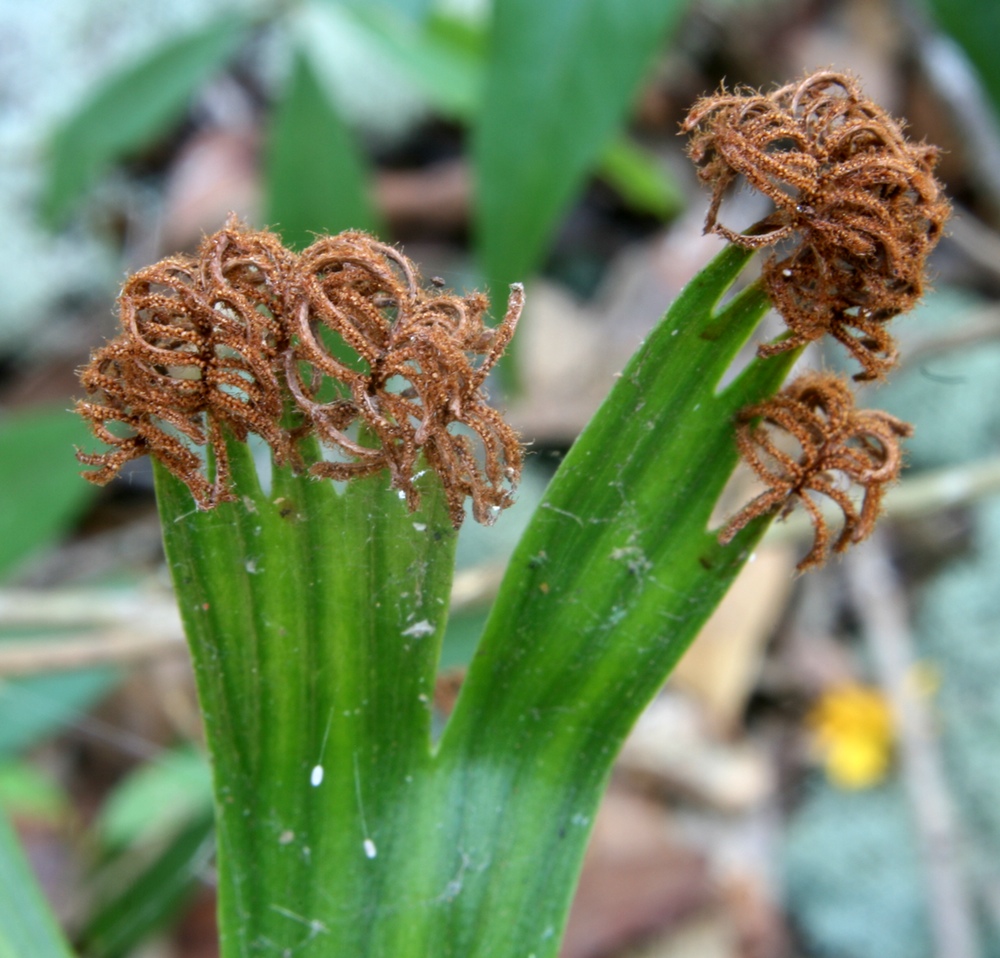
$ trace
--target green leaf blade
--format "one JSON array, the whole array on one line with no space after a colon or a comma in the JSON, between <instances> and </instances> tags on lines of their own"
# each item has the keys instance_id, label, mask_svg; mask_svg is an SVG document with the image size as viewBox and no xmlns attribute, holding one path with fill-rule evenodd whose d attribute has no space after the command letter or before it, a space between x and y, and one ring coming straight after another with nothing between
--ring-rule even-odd
<instances>
[{"instance_id":1,"label":"green leaf blade","mask_svg":"<svg viewBox=\"0 0 1000 958\"><path fill-rule=\"evenodd\" d=\"M136 844L154 841L211 808L211 781L207 758L200 749L185 746L162 753L155 761L140 766L117 785L100 810L96 825L102 844L114 851Z\"/></svg>"},{"instance_id":2,"label":"green leaf blade","mask_svg":"<svg viewBox=\"0 0 1000 958\"><path fill-rule=\"evenodd\" d=\"M366 7L375 11L381 16L391 17L413 23L420 23L428 17L434 0L340 0L345 7L359 9Z\"/></svg>"},{"instance_id":3,"label":"green leaf blade","mask_svg":"<svg viewBox=\"0 0 1000 958\"><path fill-rule=\"evenodd\" d=\"M29 675L9 679L0 684L0 758L5 758L22 751L56 732L67 724L77 721L115 686L120 678L120 671L112 667L97 667L56 673Z\"/></svg>"},{"instance_id":4,"label":"green leaf blade","mask_svg":"<svg viewBox=\"0 0 1000 958\"><path fill-rule=\"evenodd\" d=\"M88 958L124 958L156 932L168 926L195 894L209 871L214 850L213 819L210 806L183 824L150 859L137 868L126 850L108 863L105 872L124 871L123 866L128 866L128 875L119 875L113 891L107 891L79 934L78 943ZM108 876L100 873L91 879L99 883Z\"/></svg>"},{"instance_id":5,"label":"green leaf blade","mask_svg":"<svg viewBox=\"0 0 1000 958\"><path fill-rule=\"evenodd\" d=\"M4 813L0 809L0 955L4 958L72 958L72 953L60 932L18 843L17 838Z\"/></svg>"},{"instance_id":6,"label":"green leaf blade","mask_svg":"<svg viewBox=\"0 0 1000 958\"><path fill-rule=\"evenodd\" d=\"M150 56L108 77L56 131L50 145L50 166L42 202L43 217L53 226L60 225L108 167L152 139L180 117L194 92L235 53L246 36L247 20L231 14L159 47Z\"/></svg>"},{"instance_id":7,"label":"green leaf blade","mask_svg":"<svg viewBox=\"0 0 1000 958\"><path fill-rule=\"evenodd\" d=\"M634 92L664 36L687 6L686 0L645 0L623 3L613 0L556 0L541 5L527 0L497 0L481 118L475 130L473 154L478 182L478 222L484 266L492 288L501 289L524 278L536 267L558 219L575 196L623 120Z\"/></svg>"},{"instance_id":8,"label":"green leaf blade","mask_svg":"<svg viewBox=\"0 0 1000 958\"><path fill-rule=\"evenodd\" d=\"M725 390L716 385L768 305L760 288L752 285L717 315L714 305L751 254L730 247L692 283L627 367L608 400L571 450L514 555L461 696L441 743L441 760L454 774L467 816L455 839L464 848L482 847L504 862L503 882L481 877L480 904L469 923L485 941L500 935L503 922L516 923L519 948L550 956L557 947L537 943L550 926L560 933L569 899L546 901L545 886L573 885L597 803L622 739L725 592L766 523L757 525L728 547L720 546L708 528L711 511L738 458L731 425L737 410L779 388L793 357L756 361Z\"/></svg>"},{"instance_id":9,"label":"green leaf blade","mask_svg":"<svg viewBox=\"0 0 1000 958\"><path fill-rule=\"evenodd\" d=\"M54 542L80 514L96 493L95 487L79 481L79 467L73 457L73 446L86 442L90 435L85 423L62 408L45 408L6 416L0 424L0 500L9 506L0 512L0 578L10 574L20 562L34 551Z\"/></svg>"},{"instance_id":10,"label":"green leaf blade","mask_svg":"<svg viewBox=\"0 0 1000 958\"><path fill-rule=\"evenodd\" d=\"M992 103L994 114L994 123L1000 122L1000 62L997 57L994 39L1000 30L1000 8L990 0L929 0L928 7L936 20L962 47L974 67L978 72Z\"/></svg>"},{"instance_id":11,"label":"green leaf blade","mask_svg":"<svg viewBox=\"0 0 1000 958\"><path fill-rule=\"evenodd\" d=\"M448 118L468 123L473 119L480 104L485 61L478 35L466 30L440 16L434 16L419 25L404 19L377 5L363 3L347 6L346 11L357 25L366 31L376 48L389 60L409 76L438 111Z\"/></svg>"},{"instance_id":12,"label":"green leaf blade","mask_svg":"<svg viewBox=\"0 0 1000 958\"><path fill-rule=\"evenodd\" d=\"M240 500L204 513L194 511L188 491L160 467L156 471L167 549L192 650L213 761L218 823L221 931L224 956L254 955L254 943L265 939L293 950L314 939L319 953L383 954L375 943L400 931L394 922L368 921L374 907L390 911L410 894L398 884L399 862L408 858L414 841L411 797L424 789L430 753L430 714L439 644L444 629L455 539L440 484L430 474L421 481L423 508L410 515L385 475L349 482L341 492L331 483L276 470L270 491L259 488L247 448L233 444L231 454Z\"/></svg>"},{"instance_id":13,"label":"green leaf blade","mask_svg":"<svg viewBox=\"0 0 1000 958\"><path fill-rule=\"evenodd\" d=\"M367 172L358 145L337 112L306 54L297 50L284 96L277 105L268 134L266 173L267 221L280 233L288 246L299 250L307 246L319 235L350 229L378 231L378 218L368 194Z\"/></svg>"},{"instance_id":14,"label":"green leaf blade","mask_svg":"<svg viewBox=\"0 0 1000 958\"><path fill-rule=\"evenodd\" d=\"M623 136L615 141L602 154L599 171L601 176L616 189L628 205L634 209L664 219L670 219L683 209L684 201L679 185L666 169L660 167L655 158Z\"/></svg>"}]
</instances>

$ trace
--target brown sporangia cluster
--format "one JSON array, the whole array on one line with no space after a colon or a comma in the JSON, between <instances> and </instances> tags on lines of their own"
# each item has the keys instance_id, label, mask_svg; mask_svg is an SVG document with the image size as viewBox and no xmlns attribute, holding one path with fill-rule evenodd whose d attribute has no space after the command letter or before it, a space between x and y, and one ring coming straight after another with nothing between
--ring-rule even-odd
<instances>
[{"instance_id":1,"label":"brown sporangia cluster","mask_svg":"<svg viewBox=\"0 0 1000 958\"><path fill-rule=\"evenodd\" d=\"M412 509L420 503L415 482L423 463L441 476L454 526L462 522L467 497L478 522L489 522L509 503L521 469L522 449L514 431L487 402L482 384L513 334L524 301L521 286L513 286L505 317L495 329L483 324L488 300L478 292L462 297L422 287L413 264L398 251L358 231L323 237L299 255L285 248L273 233L249 230L234 220L203 242L196 256L173 256L138 272L126 282L119 300L122 332L94 354L80 378L89 395L76 406L109 451L78 454L79 461L99 468L83 474L98 485L110 481L127 461L149 453L186 484L202 509L233 497L226 448L227 433L242 441L252 432L268 442L276 462L304 468L307 437L319 439L324 455L307 466L317 476L344 480L385 471ZM207 459L215 460L211 479Z\"/></svg>"},{"instance_id":2,"label":"brown sporangia cluster","mask_svg":"<svg viewBox=\"0 0 1000 958\"><path fill-rule=\"evenodd\" d=\"M795 380L779 394L742 410L738 417L736 436L740 454L768 488L732 517L718 535L724 545L754 518L776 511L784 518L798 502L808 511L814 530L814 541L808 554L797 564L800 572L823 565L831 545L831 532L821 509L810 493L822 494L835 502L845 518L839 535L832 544L832 551L839 553L870 535L880 511L885 487L898 479L902 461L899 439L912 435L912 426L884 412L856 408L852 391L844 379L829 373L808 373ZM851 498L852 486L862 490L860 505ZM798 449L783 448L783 439Z\"/></svg>"},{"instance_id":3,"label":"brown sporangia cluster","mask_svg":"<svg viewBox=\"0 0 1000 958\"><path fill-rule=\"evenodd\" d=\"M690 134L689 153L713 195L704 227L745 248L772 247L762 266L762 282L790 330L788 337L758 349L762 357L793 349L829 334L843 344L862 365L857 379L880 379L896 360L895 344L885 325L891 318L910 309L922 295L927 256L941 235L950 208L933 173L938 153L932 146L908 142L901 124L864 96L854 78L826 70L766 94L744 89L704 97L695 103L681 129ZM740 180L772 200L774 211L743 234L716 221L725 192Z\"/></svg>"},{"instance_id":4,"label":"brown sporangia cluster","mask_svg":"<svg viewBox=\"0 0 1000 958\"><path fill-rule=\"evenodd\" d=\"M950 208L933 173L938 154L934 147L909 142L901 124L864 95L853 77L823 70L766 94L746 89L701 98L690 111L681 128L690 135L689 152L712 196L704 227L747 249L767 249L760 280L788 328L787 336L757 349L762 358L797 349L828 334L845 346L862 367L856 380L880 380L897 361L897 349L886 324L915 305L922 295L928 255L940 238ZM848 382L829 373L803 375L775 397L742 410L737 420L737 442L741 456L768 488L726 523L718 536L725 545L755 517L775 512L783 517L799 502L808 511L814 530L813 546L798 566L801 571L821 565L830 551L841 552L870 535L887 485L897 480L901 466L900 439L910 435L913 427L885 413L857 409ZM765 195L775 207L770 214L742 234L718 222L722 201L730 187L741 182ZM843 513L843 527L835 538L813 494L829 497Z\"/></svg>"}]
</instances>

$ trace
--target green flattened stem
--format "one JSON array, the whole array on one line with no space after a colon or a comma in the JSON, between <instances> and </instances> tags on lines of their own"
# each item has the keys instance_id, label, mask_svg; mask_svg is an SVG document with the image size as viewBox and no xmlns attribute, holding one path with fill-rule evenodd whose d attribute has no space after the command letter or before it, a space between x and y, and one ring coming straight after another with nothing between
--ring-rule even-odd
<instances>
[{"instance_id":1,"label":"green flattened stem","mask_svg":"<svg viewBox=\"0 0 1000 958\"><path fill-rule=\"evenodd\" d=\"M213 767L217 808L220 930L223 956L361 956L381 953L379 912L390 914L405 902L395 882L399 858L411 854L408 809L427 772L434 678L453 571L454 534L436 477L424 477L422 510L411 515L384 475L347 484L345 489L276 469L270 494L262 492L247 447L230 444L238 501L199 513L185 487L158 467L157 488L168 556L192 652Z\"/></svg>"},{"instance_id":2,"label":"green flattened stem","mask_svg":"<svg viewBox=\"0 0 1000 958\"><path fill-rule=\"evenodd\" d=\"M329 958L554 958L594 813L621 740L727 589L767 523L759 519L723 549L708 528L711 511L736 462L732 420L738 409L777 390L794 357L755 360L724 390L718 382L768 306L760 287L751 285L719 312L716 305L750 256L730 247L696 278L623 372L611 395L564 462L512 560L459 702L435 750L430 739L430 699L452 568L453 535L435 476L424 476L424 512L410 515L383 476L348 484L343 491L277 470L271 494L261 492L247 449L233 448L234 474L242 501L198 513L184 487L158 469L158 490L169 558L193 653L214 771L219 829L220 920L225 958L263 955Z\"/></svg>"},{"instance_id":3,"label":"green flattened stem","mask_svg":"<svg viewBox=\"0 0 1000 958\"><path fill-rule=\"evenodd\" d=\"M711 512L738 459L732 424L737 410L774 392L785 378L795 355L753 361L726 389L719 382L769 305L759 285L753 284L717 313L717 302L749 259L748 252L730 246L691 283L625 369L607 400L567 456L515 552L437 758L449 776L455 847L468 862L463 891L469 901L455 916L451 945L427 954L466 956L555 956L595 810L622 740L724 594L769 522L758 520L723 548L709 529Z\"/></svg>"}]
</instances>

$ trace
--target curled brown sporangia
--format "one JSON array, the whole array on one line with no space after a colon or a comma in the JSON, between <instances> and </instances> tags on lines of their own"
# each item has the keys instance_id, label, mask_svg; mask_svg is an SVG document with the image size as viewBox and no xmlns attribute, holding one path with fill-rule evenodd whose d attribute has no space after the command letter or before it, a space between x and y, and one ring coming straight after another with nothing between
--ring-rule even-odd
<instances>
[{"instance_id":1,"label":"curled brown sporangia","mask_svg":"<svg viewBox=\"0 0 1000 958\"><path fill-rule=\"evenodd\" d=\"M394 486L414 509L420 500L414 483L423 462L441 476L453 524L461 524L466 496L478 521L489 522L508 504L520 472L522 453L516 434L486 401L483 382L512 336L524 300L520 286L514 286L504 321L495 329L483 325L488 300L479 293L461 297L420 288L413 264L397 251L359 232L323 238L298 255L284 248L273 233L248 230L232 219L225 229L206 239L195 257L170 257L128 279L119 300L122 333L95 353L80 378L89 395L76 406L110 451L78 454L80 461L99 468L83 474L91 481L105 484L131 459L150 453L187 485L202 509L233 497L226 450L227 434L244 441L251 432L266 440L278 462L341 480L387 470ZM311 434L321 442L322 459L307 463L301 448ZM215 463L211 480L206 462L209 448Z\"/></svg>"},{"instance_id":2,"label":"curled brown sporangia","mask_svg":"<svg viewBox=\"0 0 1000 958\"><path fill-rule=\"evenodd\" d=\"M869 536L878 517L885 488L897 480L903 460L899 440L912 434L912 426L886 413L856 408L848 382L830 373L808 373L798 378L777 395L742 410L738 416L736 437L741 457L768 488L732 517L720 532L718 541L727 545L751 520L774 511L783 519L798 502L808 511L814 530L813 546L798 565L799 572L822 565L831 547L832 534L824 514L810 493L819 493L831 499L843 513L843 525L831 548L839 553ZM862 490L859 504L852 497L852 486ZM786 444L799 446L790 452Z\"/></svg>"},{"instance_id":3,"label":"curled brown sporangia","mask_svg":"<svg viewBox=\"0 0 1000 958\"><path fill-rule=\"evenodd\" d=\"M846 346L863 367L856 379L878 379L896 362L895 345L886 327L887 320L911 308L922 295L927 256L941 235L950 208L933 173L938 151L932 147L907 141L901 124L864 96L854 78L833 72L820 72L764 95L747 89L705 97L694 104L681 129L690 134L689 153L713 196L704 227L745 248L773 247L762 267L762 280L776 309L782 314L791 335L758 349L762 357L789 350L830 334ZM774 212L742 234L716 222L726 189L741 179L773 201Z\"/></svg>"},{"instance_id":4,"label":"curled brown sporangia","mask_svg":"<svg viewBox=\"0 0 1000 958\"><path fill-rule=\"evenodd\" d=\"M341 458L313 464L313 473L339 480L388 468L393 484L414 507L418 499L414 482L419 453L442 478L453 523L461 524L466 496L471 499L474 518L488 524L511 500L511 489L520 472L522 452L516 434L487 402L482 385L512 336L524 301L521 286L513 286L505 319L494 329L482 323L489 301L480 293L459 297L420 288L413 265L396 250L361 233L348 233L319 240L302 254L299 265L308 296L295 315L294 346L285 356L287 381L296 401L324 443L340 451ZM351 438L345 431L356 424L361 434Z\"/></svg>"},{"instance_id":5,"label":"curled brown sporangia","mask_svg":"<svg viewBox=\"0 0 1000 958\"><path fill-rule=\"evenodd\" d=\"M204 241L197 257L175 256L139 271L126 281L119 299L121 334L96 352L79 377L91 398L77 403L77 410L88 420L97 437L112 447L107 453L77 454L81 462L100 467L83 475L92 482L105 484L130 460L150 453L187 484L199 505L206 508L231 497L224 427L242 441L253 431L270 443L279 462L289 461L293 450L281 427L282 393L274 368L276 355L287 346L287 337L278 320L293 258L272 234L243 231L232 225ZM211 446L215 460L215 477L209 481L198 447Z\"/></svg>"}]
</instances>

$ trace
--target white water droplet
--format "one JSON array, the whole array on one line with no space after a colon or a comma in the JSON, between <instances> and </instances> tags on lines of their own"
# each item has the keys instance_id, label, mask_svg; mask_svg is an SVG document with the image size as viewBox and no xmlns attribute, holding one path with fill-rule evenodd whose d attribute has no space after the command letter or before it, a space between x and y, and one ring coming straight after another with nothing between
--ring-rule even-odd
<instances>
[{"instance_id":1,"label":"white water droplet","mask_svg":"<svg viewBox=\"0 0 1000 958\"><path fill-rule=\"evenodd\" d=\"M377 849L374 842L370 838L366 838L363 843L364 853L368 859L374 859L377 854Z\"/></svg>"},{"instance_id":2,"label":"white water droplet","mask_svg":"<svg viewBox=\"0 0 1000 958\"><path fill-rule=\"evenodd\" d=\"M324 769L322 765L315 765L311 772L310 782L313 787L317 787L322 783L324 776Z\"/></svg>"}]
</instances>

